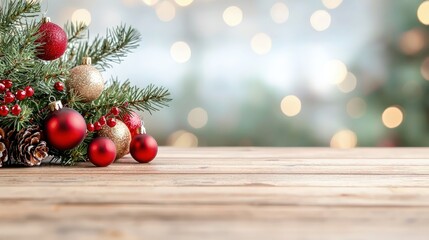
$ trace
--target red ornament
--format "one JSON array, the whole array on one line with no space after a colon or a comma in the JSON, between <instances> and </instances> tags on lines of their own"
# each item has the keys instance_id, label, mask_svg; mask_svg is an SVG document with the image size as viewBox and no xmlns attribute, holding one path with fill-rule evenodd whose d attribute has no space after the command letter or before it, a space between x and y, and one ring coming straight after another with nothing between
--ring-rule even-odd
<instances>
[{"instance_id":1,"label":"red ornament","mask_svg":"<svg viewBox=\"0 0 429 240\"><path fill-rule=\"evenodd\" d=\"M58 91L63 91L64 89L64 84L61 82L57 82L54 84L54 88Z\"/></svg>"},{"instance_id":2,"label":"red ornament","mask_svg":"<svg viewBox=\"0 0 429 240\"><path fill-rule=\"evenodd\" d=\"M88 147L88 157L91 163L92 163L96 166L101 167L105 167L109 165L115 160L116 154L116 149L115 145L111 139L104 137L98 137L91 142Z\"/></svg>"},{"instance_id":3,"label":"red ornament","mask_svg":"<svg viewBox=\"0 0 429 240\"><path fill-rule=\"evenodd\" d=\"M141 130L142 125L142 121L138 114L134 112L129 113L131 114L125 114L127 115L123 116L121 120L124 122L130 131L131 135L132 138L137 135L141 133L140 128Z\"/></svg>"},{"instance_id":4,"label":"red ornament","mask_svg":"<svg viewBox=\"0 0 429 240\"><path fill-rule=\"evenodd\" d=\"M0 92L2 92L6 91L6 86L2 83L0 83Z\"/></svg>"},{"instance_id":5,"label":"red ornament","mask_svg":"<svg viewBox=\"0 0 429 240\"><path fill-rule=\"evenodd\" d=\"M15 104L11 109L12 116L13 115L18 116L21 112L22 109L21 108L18 104Z\"/></svg>"},{"instance_id":6,"label":"red ornament","mask_svg":"<svg viewBox=\"0 0 429 240\"><path fill-rule=\"evenodd\" d=\"M0 106L0 116L7 116L9 112L9 108L5 105L1 105L3 106Z\"/></svg>"},{"instance_id":7,"label":"red ornament","mask_svg":"<svg viewBox=\"0 0 429 240\"><path fill-rule=\"evenodd\" d=\"M120 109L117 107L113 107L110 112L115 116L118 116L120 113Z\"/></svg>"},{"instance_id":8,"label":"red ornament","mask_svg":"<svg viewBox=\"0 0 429 240\"><path fill-rule=\"evenodd\" d=\"M94 124L90 123L87 124L87 129L89 132L93 132L95 129L95 128Z\"/></svg>"},{"instance_id":9,"label":"red ornament","mask_svg":"<svg viewBox=\"0 0 429 240\"><path fill-rule=\"evenodd\" d=\"M71 149L77 146L84 140L86 133L87 126L85 121L81 114L74 110L69 108L63 108L53 112L49 115L45 121L45 130L47 139L49 144L55 148L59 150L66 150Z\"/></svg>"},{"instance_id":10,"label":"red ornament","mask_svg":"<svg viewBox=\"0 0 429 240\"><path fill-rule=\"evenodd\" d=\"M26 88L25 86L26 97L32 97L34 94L34 90L31 86L27 86Z\"/></svg>"},{"instance_id":11,"label":"red ornament","mask_svg":"<svg viewBox=\"0 0 429 240\"><path fill-rule=\"evenodd\" d=\"M11 80L7 79L3 80L2 79L2 84L4 84L6 89L8 89L12 88L12 84L13 85Z\"/></svg>"},{"instance_id":12,"label":"red ornament","mask_svg":"<svg viewBox=\"0 0 429 240\"><path fill-rule=\"evenodd\" d=\"M107 121L107 125L112 128L116 126L116 119L114 118L109 118Z\"/></svg>"},{"instance_id":13,"label":"red ornament","mask_svg":"<svg viewBox=\"0 0 429 240\"><path fill-rule=\"evenodd\" d=\"M107 117L104 116L100 117L100 119L98 121L102 127L103 126L106 125L106 118Z\"/></svg>"},{"instance_id":14,"label":"red ornament","mask_svg":"<svg viewBox=\"0 0 429 240\"><path fill-rule=\"evenodd\" d=\"M4 101L6 104L11 103L15 101L15 95L11 92L7 92L4 97Z\"/></svg>"},{"instance_id":15,"label":"red ornament","mask_svg":"<svg viewBox=\"0 0 429 240\"><path fill-rule=\"evenodd\" d=\"M25 90L18 90L15 95L16 99L21 101L25 99L26 98L26 94L27 94Z\"/></svg>"},{"instance_id":16,"label":"red ornament","mask_svg":"<svg viewBox=\"0 0 429 240\"><path fill-rule=\"evenodd\" d=\"M139 134L134 137L133 138L130 144L130 152L133 158L137 161L141 163L147 163L153 160L156 156L157 155L158 147L156 140L151 136L147 134Z\"/></svg>"},{"instance_id":17,"label":"red ornament","mask_svg":"<svg viewBox=\"0 0 429 240\"><path fill-rule=\"evenodd\" d=\"M41 45L37 48L38 52L37 57L43 60L53 60L58 58L62 56L66 50L67 46L67 40L68 42L67 36L64 30L59 26L53 23L51 23L49 18L45 18L38 31L40 37L35 42Z\"/></svg>"}]
</instances>

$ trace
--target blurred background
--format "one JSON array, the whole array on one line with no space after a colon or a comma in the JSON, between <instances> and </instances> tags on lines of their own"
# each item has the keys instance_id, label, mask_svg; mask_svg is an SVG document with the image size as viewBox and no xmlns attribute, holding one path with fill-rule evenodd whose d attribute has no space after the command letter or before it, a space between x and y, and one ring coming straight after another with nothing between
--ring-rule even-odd
<instances>
[{"instance_id":1,"label":"blurred background","mask_svg":"<svg viewBox=\"0 0 429 240\"><path fill-rule=\"evenodd\" d=\"M169 107L153 114L142 113L148 132L158 140L159 144L188 147L203 146L329 146L339 148L350 148L358 146L429 146L429 98L425 96L429 90L429 18L429 1L413 0L217 0L44 0L43 4L53 22L61 25L68 21L84 21L90 25L90 39L105 32L107 28L126 23L138 29L143 37L140 47L124 61L103 74L107 80L113 75L142 87L152 83L169 88L173 99Z\"/></svg>"}]
</instances>

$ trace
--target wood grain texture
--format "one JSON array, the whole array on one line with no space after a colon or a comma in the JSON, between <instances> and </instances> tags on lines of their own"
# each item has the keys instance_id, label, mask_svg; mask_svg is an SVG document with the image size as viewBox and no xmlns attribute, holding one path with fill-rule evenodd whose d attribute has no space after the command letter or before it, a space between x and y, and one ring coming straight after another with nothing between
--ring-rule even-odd
<instances>
[{"instance_id":1,"label":"wood grain texture","mask_svg":"<svg viewBox=\"0 0 429 240\"><path fill-rule=\"evenodd\" d=\"M424 148L370 149L337 150L325 148L198 148L194 149L160 148L158 158L152 164L136 164L129 156L106 168L96 168L87 163L72 167L47 166L34 168L0 169L0 239L74 239L128 239L316 239L320 240L331 239L390 239L429 240L429 149Z\"/></svg>"}]
</instances>

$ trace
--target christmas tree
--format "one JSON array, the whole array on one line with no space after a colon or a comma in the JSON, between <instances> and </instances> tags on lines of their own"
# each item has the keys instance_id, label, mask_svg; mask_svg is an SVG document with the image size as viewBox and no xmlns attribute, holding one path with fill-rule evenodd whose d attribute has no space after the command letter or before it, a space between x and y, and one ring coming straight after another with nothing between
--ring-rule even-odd
<instances>
[{"instance_id":1,"label":"christmas tree","mask_svg":"<svg viewBox=\"0 0 429 240\"><path fill-rule=\"evenodd\" d=\"M6 0L0 8L0 166L16 164L28 166L39 165L45 159L52 155L52 161L66 165L89 160L99 166L107 165L96 161L107 159L107 164L129 152L131 138L140 133L141 120L135 112L142 111L152 112L158 110L170 101L168 89L151 85L142 89L132 86L129 81L120 81L117 77L105 82L100 72L111 67L113 63L120 63L126 55L138 46L141 36L134 28L123 25L108 30L105 36L96 36L92 41L88 40L88 26L82 23L67 23L64 29L53 23L46 17L41 16L41 4L37 1L15 0ZM133 155L149 155L142 152ZM134 144L140 151L142 146ZM152 144L154 139L149 139Z\"/></svg>"}]
</instances>

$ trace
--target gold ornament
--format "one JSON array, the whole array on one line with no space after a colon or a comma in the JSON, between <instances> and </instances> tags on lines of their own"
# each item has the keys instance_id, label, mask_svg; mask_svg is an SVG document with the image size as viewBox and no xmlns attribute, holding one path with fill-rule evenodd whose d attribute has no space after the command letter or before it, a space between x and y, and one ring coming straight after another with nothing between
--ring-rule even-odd
<instances>
[{"instance_id":1,"label":"gold ornament","mask_svg":"<svg viewBox=\"0 0 429 240\"><path fill-rule=\"evenodd\" d=\"M122 121L118 120L115 121L117 121L116 126L112 128L106 125L99 131L98 135L102 137L106 137L112 140L114 143L116 147L117 154L116 155L116 160L123 157L124 156L129 153L129 148L131 140L131 135L129 130L127 126Z\"/></svg>"},{"instance_id":2,"label":"gold ornament","mask_svg":"<svg viewBox=\"0 0 429 240\"><path fill-rule=\"evenodd\" d=\"M74 67L70 72L70 77L66 82L66 86L69 91L71 90L75 92L80 97L81 97L83 102L89 102L95 100L100 96L104 89L104 80L101 74L95 67L91 66L91 58L86 57L82 60L84 64Z\"/></svg>"}]
</instances>

